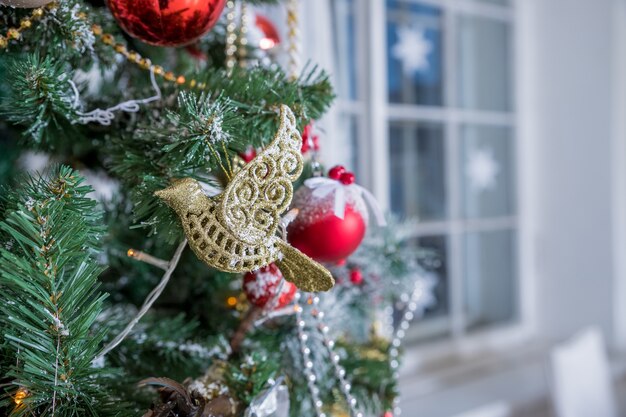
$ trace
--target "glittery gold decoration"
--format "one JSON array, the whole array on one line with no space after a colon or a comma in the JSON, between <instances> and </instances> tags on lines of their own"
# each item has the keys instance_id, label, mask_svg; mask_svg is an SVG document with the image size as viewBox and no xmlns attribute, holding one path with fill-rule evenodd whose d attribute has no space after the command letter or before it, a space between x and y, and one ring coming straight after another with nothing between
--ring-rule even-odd
<instances>
[{"instance_id":1,"label":"glittery gold decoration","mask_svg":"<svg viewBox=\"0 0 626 417\"><path fill-rule=\"evenodd\" d=\"M175 210L180 218L190 246L197 256L208 265L226 272L248 272L275 262L285 278L302 290L310 292L328 290L335 284L332 275L321 265L308 257L277 236L281 215L289 206L294 193L292 183L300 176L303 168L303 160L300 152L302 139L297 129L294 115L287 106L281 106L279 130L271 144L244 167L238 171L220 195L210 198L203 193L200 185L196 180L188 178L179 180L171 186L154 194Z\"/></svg>"}]
</instances>

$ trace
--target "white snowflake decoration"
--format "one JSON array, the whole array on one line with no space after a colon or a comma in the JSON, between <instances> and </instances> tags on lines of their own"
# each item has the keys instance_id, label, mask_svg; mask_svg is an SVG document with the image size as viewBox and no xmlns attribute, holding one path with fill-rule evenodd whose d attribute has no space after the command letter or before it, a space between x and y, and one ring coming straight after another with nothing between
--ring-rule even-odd
<instances>
[{"instance_id":1,"label":"white snowflake decoration","mask_svg":"<svg viewBox=\"0 0 626 417\"><path fill-rule=\"evenodd\" d=\"M469 156L467 161L466 174L472 187L480 191L492 189L497 185L497 179L500 169L498 162L496 161L492 149L483 148L474 150Z\"/></svg>"},{"instance_id":2,"label":"white snowflake decoration","mask_svg":"<svg viewBox=\"0 0 626 417\"><path fill-rule=\"evenodd\" d=\"M428 70L430 66L428 57L433 50L432 42L427 39L425 35L425 30L408 26L402 26L397 28L397 32L398 42L392 48L391 52L393 57L402 62L403 66L403 70L406 75L411 76L415 73Z\"/></svg>"}]
</instances>

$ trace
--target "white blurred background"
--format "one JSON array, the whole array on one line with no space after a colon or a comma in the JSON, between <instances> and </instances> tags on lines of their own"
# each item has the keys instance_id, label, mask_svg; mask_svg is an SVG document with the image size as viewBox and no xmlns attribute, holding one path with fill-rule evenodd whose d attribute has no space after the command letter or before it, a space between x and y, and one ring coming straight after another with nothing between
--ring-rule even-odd
<instances>
[{"instance_id":1,"label":"white blurred background","mask_svg":"<svg viewBox=\"0 0 626 417\"><path fill-rule=\"evenodd\" d=\"M403 415L421 417L489 417L522 416L607 417L626 414L622 401L626 400L625 358L626 332L626 0L309 0L302 1L305 53L332 73L339 97L331 115L320 123L325 163L340 162L357 173L357 181L373 190L383 206L399 216L420 218L413 234L416 243L440 252L438 304L411 328L402 378Z\"/></svg>"}]
</instances>

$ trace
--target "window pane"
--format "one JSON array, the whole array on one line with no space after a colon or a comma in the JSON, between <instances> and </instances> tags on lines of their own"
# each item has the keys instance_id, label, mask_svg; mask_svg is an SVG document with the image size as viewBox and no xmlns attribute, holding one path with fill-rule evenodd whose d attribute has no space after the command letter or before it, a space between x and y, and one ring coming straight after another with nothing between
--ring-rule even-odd
<instances>
[{"instance_id":1,"label":"window pane","mask_svg":"<svg viewBox=\"0 0 626 417\"><path fill-rule=\"evenodd\" d=\"M468 329L479 328L490 324L507 322L515 319L517 312L517 289L516 270L514 257L515 249L515 234L510 230L469 233L464 238L464 280L466 321Z\"/></svg>"},{"instance_id":2,"label":"window pane","mask_svg":"<svg viewBox=\"0 0 626 417\"><path fill-rule=\"evenodd\" d=\"M403 216L416 217L423 221L445 218L447 214L445 200L445 153L443 137L443 125L432 123L390 123L390 187L392 212Z\"/></svg>"},{"instance_id":3,"label":"window pane","mask_svg":"<svg viewBox=\"0 0 626 417\"><path fill-rule=\"evenodd\" d=\"M354 0L334 0L332 3L334 10L333 16L334 22L334 29L337 36L335 38L335 57L337 72L334 76L335 78L334 83L338 96L343 99L350 100L354 100L358 99L358 75L363 73L357 70L357 52L356 31L354 7Z\"/></svg>"},{"instance_id":4,"label":"window pane","mask_svg":"<svg viewBox=\"0 0 626 417\"><path fill-rule=\"evenodd\" d=\"M387 0L387 7L388 84L389 101L395 103L403 103L439 106L443 104L442 63L442 13L441 8L409 1L395 0Z\"/></svg>"},{"instance_id":5,"label":"window pane","mask_svg":"<svg viewBox=\"0 0 626 417\"><path fill-rule=\"evenodd\" d=\"M460 107L480 110L503 111L511 111L511 53L510 49L511 37L509 25L503 22L480 17L461 15L458 19L458 103Z\"/></svg>"},{"instance_id":6,"label":"window pane","mask_svg":"<svg viewBox=\"0 0 626 417\"><path fill-rule=\"evenodd\" d=\"M337 125L333 127L333 135L327 133L322 135L322 152L324 164L329 168L339 164L344 166L349 170L355 173L357 179L362 177L358 171L359 165L357 162L359 118L356 116L343 113L337 120ZM324 142L333 140L332 152L324 153L325 149Z\"/></svg>"},{"instance_id":7,"label":"window pane","mask_svg":"<svg viewBox=\"0 0 626 417\"><path fill-rule=\"evenodd\" d=\"M508 216L513 214L515 210L515 191L513 146L510 128L472 125L461 126L461 148L462 152L461 161L463 165L461 170L462 196L462 207L464 217L469 218Z\"/></svg>"},{"instance_id":8,"label":"window pane","mask_svg":"<svg viewBox=\"0 0 626 417\"><path fill-rule=\"evenodd\" d=\"M450 329L449 306L449 288L447 262L448 257L447 240L444 236L428 236L411 239L408 244L413 245L421 250L425 250L433 255L427 264L423 264L422 267L436 275L438 281L434 293L436 298L436 302L434 306L426 310L424 317L415 321L411 329L408 333L408 337L413 340L430 340L444 336L449 335Z\"/></svg>"}]
</instances>

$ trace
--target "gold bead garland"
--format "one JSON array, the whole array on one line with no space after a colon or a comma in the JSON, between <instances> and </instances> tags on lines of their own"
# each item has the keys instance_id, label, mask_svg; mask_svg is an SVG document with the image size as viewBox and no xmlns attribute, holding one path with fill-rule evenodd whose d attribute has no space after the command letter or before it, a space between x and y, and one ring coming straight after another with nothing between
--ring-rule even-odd
<instances>
[{"instance_id":1,"label":"gold bead garland","mask_svg":"<svg viewBox=\"0 0 626 417\"><path fill-rule=\"evenodd\" d=\"M93 24L91 29L96 38L104 44L113 48L115 52L125 57L127 61L138 66L142 69L152 71L156 75L167 81L175 84L191 88L206 89L206 83L196 81L195 79L187 80L184 75L177 75L171 71L167 71L161 66L152 63L150 59L142 57L138 52L128 49L124 44L118 43L113 35L104 32L101 26L97 24Z\"/></svg>"},{"instance_id":2,"label":"gold bead garland","mask_svg":"<svg viewBox=\"0 0 626 417\"><path fill-rule=\"evenodd\" d=\"M115 37L111 34L104 32L101 26L97 24L92 24L91 30L95 37L104 44L113 48L115 52L123 56L130 62L145 70L150 70L165 80L182 86L186 86L190 88L205 89L207 83L197 82L195 79L187 80L184 75L177 75L170 71L166 71L163 67L154 64L147 58L142 57L138 52L127 49L125 45L116 42ZM47 5L33 10L30 17L22 19L19 27L7 29L6 35L0 35L0 49L7 49L10 40L19 40L23 31L32 27L34 22L40 20L44 15L46 10L51 11L58 8L58 2L52 2ZM78 16L86 21L88 17L86 13L82 12Z\"/></svg>"},{"instance_id":3,"label":"gold bead garland","mask_svg":"<svg viewBox=\"0 0 626 417\"><path fill-rule=\"evenodd\" d=\"M235 4L234 0L228 0L226 4L226 18L227 22L226 29L226 50L225 48L226 60L225 64L228 72L230 75L236 64L236 59L235 55L237 51L237 44L236 46L237 39L235 17Z\"/></svg>"},{"instance_id":4,"label":"gold bead garland","mask_svg":"<svg viewBox=\"0 0 626 417\"><path fill-rule=\"evenodd\" d=\"M21 33L27 29L31 28L33 23L41 18L44 14L45 9L52 10L57 8L58 4L56 2L52 2L44 7L37 8L32 11L30 16L22 19L19 27L10 28L6 30L6 35L0 35L0 49L5 49L9 46L9 41L14 40L19 40L21 37Z\"/></svg>"},{"instance_id":5,"label":"gold bead garland","mask_svg":"<svg viewBox=\"0 0 626 417\"><path fill-rule=\"evenodd\" d=\"M287 17L288 39L288 44L287 48L288 52L288 71L289 77L293 80L297 79L300 66L300 37L299 28L298 9L299 5L297 0L287 0Z\"/></svg>"},{"instance_id":6,"label":"gold bead garland","mask_svg":"<svg viewBox=\"0 0 626 417\"><path fill-rule=\"evenodd\" d=\"M241 4L240 17L240 25L238 41L238 50L239 66L244 69L246 65L247 47L248 39L247 40L248 25L249 21L247 4L245 0L243 0Z\"/></svg>"}]
</instances>

